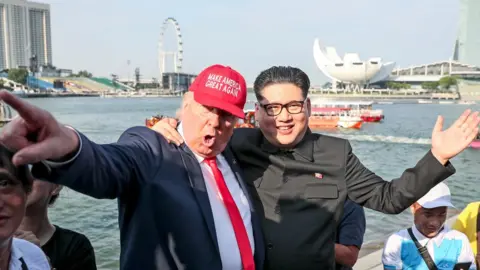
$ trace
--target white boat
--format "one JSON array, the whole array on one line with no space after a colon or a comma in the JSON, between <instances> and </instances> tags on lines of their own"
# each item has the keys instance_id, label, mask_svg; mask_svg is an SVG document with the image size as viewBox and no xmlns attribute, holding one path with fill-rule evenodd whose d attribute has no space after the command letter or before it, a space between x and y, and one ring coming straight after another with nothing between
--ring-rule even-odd
<instances>
[{"instance_id":1,"label":"white boat","mask_svg":"<svg viewBox=\"0 0 480 270\"><path fill-rule=\"evenodd\" d=\"M445 101L440 101L437 103L442 104L454 104L455 102L454 101L450 101L444 100Z\"/></svg>"},{"instance_id":2,"label":"white boat","mask_svg":"<svg viewBox=\"0 0 480 270\"><path fill-rule=\"evenodd\" d=\"M463 101L458 101L457 104L462 105L473 105L477 103L474 101L465 101L461 100Z\"/></svg>"},{"instance_id":3,"label":"white boat","mask_svg":"<svg viewBox=\"0 0 480 270\"><path fill-rule=\"evenodd\" d=\"M418 99L418 103L421 104L431 104L434 102L431 100L420 99L419 101Z\"/></svg>"},{"instance_id":4,"label":"white boat","mask_svg":"<svg viewBox=\"0 0 480 270\"><path fill-rule=\"evenodd\" d=\"M357 129L361 127L361 123L363 123L363 121L361 117L357 116L341 115L337 123L337 126L343 128L352 128Z\"/></svg>"}]
</instances>

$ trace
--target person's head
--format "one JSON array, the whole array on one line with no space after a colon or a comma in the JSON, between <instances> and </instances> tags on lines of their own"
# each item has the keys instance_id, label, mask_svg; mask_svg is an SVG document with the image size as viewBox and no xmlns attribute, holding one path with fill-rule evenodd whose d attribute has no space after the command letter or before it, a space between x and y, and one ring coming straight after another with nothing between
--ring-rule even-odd
<instances>
[{"instance_id":1,"label":"person's head","mask_svg":"<svg viewBox=\"0 0 480 270\"><path fill-rule=\"evenodd\" d=\"M52 183L36 179L33 179L32 191L30 193L27 198L27 209L31 209L35 211L41 211L48 208L49 206L53 205L58 198L61 190L62 186Z\"/></svg>"},{"instance_id":2,"label":"person's head","mask_svg":"<svg viewBox=\"0 0 480 270\"><path fill-rule=\"evenodd\" d=\"M8 241L13 235L21 223L24 216L27 196L31 189L32 185L30 173L27 165L15 166L12 162L13 153L2 145L0 145L0 247Z\"/></svg>"},{"instance_id":3,"label":"person's head","mask_svg":"<svg viewBox=\"0 0 480 270\"><path fill-rule=\"evenodd\" d=\"M254 91L258 102L255 107L255 117L263 134L269 142L278 147L289 148L293 147L302 140L308 128L308 120L311 113L311 106L310 101L307 96L310 86L310 81L306 73L299 69L293 67L275 66L261 72L254 81Z\"/></svg>"},{"instance_id":4,"label":"person's head","mask_svg":"<svg viewBox=\"0 0 480 270\"><path fill-rule=\"evenodd\" d=\"M425 236L430 238L435 237L443 226L446 220L448 207L454 207L451 202L451 196L450 191L447 185L443 183L440 183L433 188L425 195L410 207L414 216L414 223L419 231Z\"/></svg>"},{"instance_id":5,"label":"person's head","mask_svg":"<svg viewBox=\"0 0 480 270\"><path fill-rule=\"evenodd\" d=\"M190 87L190 92L185 94L181 114L184 138L187 145L197 154L204 157L212 157L222 152L226 146L233 132L234 125L238 119L244 117L244 107L246 100L246 83L244 77L239 73L229 67L218 65L214 65L207 68L200 73Z\"/></svg>"}]
</instances>

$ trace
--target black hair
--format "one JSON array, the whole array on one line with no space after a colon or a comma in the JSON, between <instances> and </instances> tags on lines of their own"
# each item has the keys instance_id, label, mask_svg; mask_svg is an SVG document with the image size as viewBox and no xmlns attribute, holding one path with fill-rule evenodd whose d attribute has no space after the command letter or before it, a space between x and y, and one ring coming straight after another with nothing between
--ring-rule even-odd
<instances>
[{"instance_id":1,"label":"black hair","mask_svg":"<svg viewBox=\"0 0 480 270\"><path fill-rule=\"evenodd\" d=\"M59 196L59 194L55 194L57 195L53 195L50 199L48 203L49 206L52 206L58 198Z\"/></svg>"},{"instance_id":2,"label":"black hair","mask_svg":"<svg viewBox=\"0 0 480 270\"><path fill-rule=\"evenodd\" d=\"M5 169L15 178L21 183L22 187L26 193L30 193L31 189L32 189L33 179L31 175L30 171L27 165L14 166L12 160L14 153L6 148L4 145L0 144L0 167Z\"/></svg>"},{"instance_id":3,"label":"black hair","mask_svg":"<svg viewBox=\"0 0 480 270\"><path fill-rule=\"evenodd\" d=\"M303 71L301 69L289 66L274 66L261 72L256 78L254 84L254 90L257 101L263 100L262 92L264 88L270 85L275 84L288 83L293 84L301 89L303 98L307 98L308 93L310 86L310 81L308 75Z\"/></svg>"}]
</instances>

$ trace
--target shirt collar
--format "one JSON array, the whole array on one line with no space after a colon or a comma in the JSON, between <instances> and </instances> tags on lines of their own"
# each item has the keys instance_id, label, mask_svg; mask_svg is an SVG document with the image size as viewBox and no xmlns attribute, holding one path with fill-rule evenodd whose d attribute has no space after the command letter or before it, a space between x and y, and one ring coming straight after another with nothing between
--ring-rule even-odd
<instances>
[{"instance_id":1,"label":"shirt collar","mask_svg":"<svg viewBox=\"0 0 480 270\"><path fill-rule=\"evenodd\" d=\"M190 148L191 151L195 156L198 162L201 163L204 161L204 157L201 156L196 153L192 150L191 149L186 142L185 139L183 131L183 126L181 121L177 128L178 133L180 134L184 141L186 146Z\"/></svg>"},{"instance_id":2,"label":"shirt collar","mask_svg":"<svg viewBox=\"0 0 480 270\"><path fill-rule=\"evenodd\" d=\"M10 269L20 269L21 265L21 261L19 260L23 257L23 253L15 244L14 238L13 240L12 238L11 251Z\"/></svg>"},{"instance_id":3,"label":"shirt collar","mask_svg":"<svg viewBox=\"0 0 480 270\"><path fill-rule=\"evenodd\" d=\"M293 149L289 149L285 150L273 145L263 136L261 146L262 150L273 154L283 152L294 152L305 158L310 161L313 161L314 142L314 138L313 134L309 128L308 128L303 138Z\"/></svg>"},{"instance_id":4,"label":"shirt collar","mask_svg":"<svg viewBox=\"0 0 480 270\"><path fill-rule=\"evenodd\" d=\"M415 224L413 224L412 228L412 232L419 242L425 239L429 239L426 241L432 241L438 246L440 245L443 239L443 235L449 230L445 223L440 231L435 237L431 238L429 238L423 235L417 228Z\"/></svg>"}]
</instances>

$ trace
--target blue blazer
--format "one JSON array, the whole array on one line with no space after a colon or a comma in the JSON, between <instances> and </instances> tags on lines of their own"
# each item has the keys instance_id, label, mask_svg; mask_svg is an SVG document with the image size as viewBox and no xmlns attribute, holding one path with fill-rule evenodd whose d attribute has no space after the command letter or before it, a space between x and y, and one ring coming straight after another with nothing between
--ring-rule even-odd
<instances>
[{"instance_id":1,"label":"blue blazer","mask_svg":"<svg viewBox=\"0 0 480 270\"><path fill-rule=\"evenodd\" d=\"M84 194L100 199L109 198L118 198L120 236L121 244L120 269L144 270L163 269L222 270L222 265L215 230L214 220L201 169L196 157L184 144L179 147L168 143L163 137L147 127L133 127L124 132L117 143L100 145L93 142L80 133L82 147L78 156L73 162L50 170L43 170L39 164L34 165L32 171L35 177L66 186ZM255 245L254 257L257 269L263 269L265 250L259 217L253 208L253 203L243 180L241 171L231 151L227 148L223 153L250 203Z\"/></svg>"}]
</instances>

